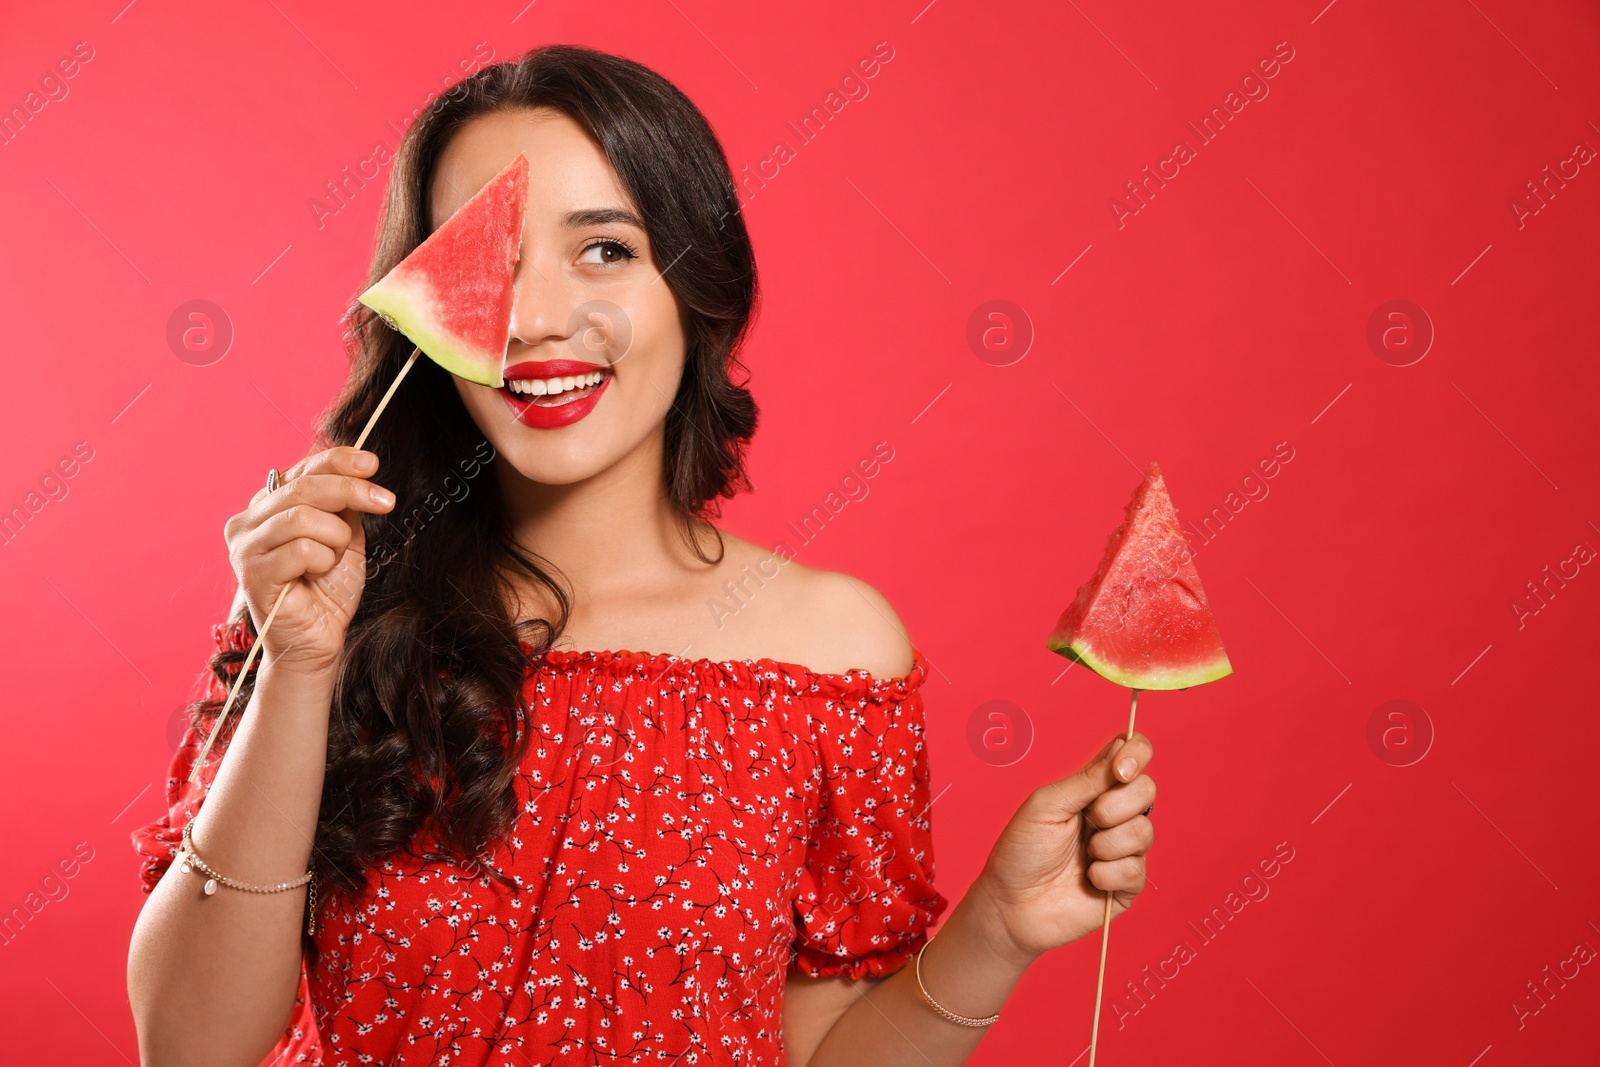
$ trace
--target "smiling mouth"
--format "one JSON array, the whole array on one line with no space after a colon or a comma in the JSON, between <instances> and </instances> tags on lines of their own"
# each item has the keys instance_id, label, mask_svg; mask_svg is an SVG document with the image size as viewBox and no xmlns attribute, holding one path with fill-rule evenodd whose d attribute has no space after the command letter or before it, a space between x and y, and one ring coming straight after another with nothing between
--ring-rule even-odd
<instances>
[{"instance_id":1,"label":"smiling mouth","mask_svg":"<svg viewBox=\"0 0 1600 1067\"><path fill-rule=\"evenodd\" d=\"M609 371L597 370L585 374L537 379L507 379L504 388L517 402L550 408L563 406L583 399L594 394L609 375Z\"/></svg>"}]
</instances>

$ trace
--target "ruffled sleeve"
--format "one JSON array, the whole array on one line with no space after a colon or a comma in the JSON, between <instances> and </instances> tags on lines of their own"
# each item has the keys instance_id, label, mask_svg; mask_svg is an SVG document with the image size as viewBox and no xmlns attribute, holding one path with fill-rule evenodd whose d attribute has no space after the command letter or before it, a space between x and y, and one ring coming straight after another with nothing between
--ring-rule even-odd
<instances>
[{"instance_id":1,"label":"ruffled sleeve","mask_svg":"<svg viewBox=\"0 0 1600 1067\"><path fill-rule=\"evenodd\" d=\"M164 810L156 820L132 830L131 837L134 850L141 857L140 878L145 894L152 892L170 865L182 841L182 828L197 812L226 750L233 728L226 725L213 745L202 768L199 783L191 783L188 779L209 730L209 722L204 733L187 724L171 760L165 788ZM240 624L217 624L212 631L217 649L223 651L247 651L252 635ZM221 701L226 698L226 690L218 679L207 669L204 699ZM238 711L236 707L229 716L237 722Z\"/></svg>"},{"instance_id":2,"label":"ruffled sleeve","mask_svg":"<svg viewBox=\"0 0 1600 1067\"><path fill-rule=\"evenodd\" d=\"M863 674L811 677L812 729L821 781L820 813L814 825L795 905L796 934L791 959L801 973L814 977L883 977L904 965L927 940L929 928L946 909L949 901L934 888L930 776L921 688L928 668L919 650L914 652L914 668L902 679L879 679Z\"/></svg>"}]
</instances>

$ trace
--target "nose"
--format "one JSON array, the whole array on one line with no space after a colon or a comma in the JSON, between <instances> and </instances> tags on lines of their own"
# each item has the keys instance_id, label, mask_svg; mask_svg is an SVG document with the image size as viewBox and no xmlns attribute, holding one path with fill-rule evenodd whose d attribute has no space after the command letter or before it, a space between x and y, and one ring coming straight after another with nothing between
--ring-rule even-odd
<instances>
[{"instance_id":1,"label":"nose","mask_svg":"<svg viewBox=\"0 0 1600 1067\"><path fill-rule=\"evenodd\" d=\"M513 287L513 305L511 323L511 340L532 348L565 342L570 335L569 322L573 308L581 298L558 271L540 270L527 241L523 244L524 256L519 264Z\"/></svg>"},{"instance_id":2,"label":"nose","mask_svg":"<svg viewBox=\"0 0 1600 1067\"><path fill-rule=\"evenodd\" d=\"M513 350L512 357L542 349L550 357L568 356L591 363L615 365L630 351L634 333L630 317L624 308L607 299L592 297L579 280L568 279L563 272L552 270L541 271L530 257L520 262L513 288L514 296L510 340L523 346L523 350Z\"/></svg>"}]
</instances>

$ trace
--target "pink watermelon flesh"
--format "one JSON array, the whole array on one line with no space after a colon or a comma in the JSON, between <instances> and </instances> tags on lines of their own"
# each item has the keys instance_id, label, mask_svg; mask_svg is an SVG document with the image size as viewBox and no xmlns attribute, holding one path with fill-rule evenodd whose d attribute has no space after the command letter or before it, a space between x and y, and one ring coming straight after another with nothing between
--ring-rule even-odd
<instances>
[{"instance_id":1,"label":"pink watermelon flesh","mask_svg":"<svg viewBox=\"0 0 1600 1067\"><path fill-rule=\"evenodd\" d=\"M502 386L513 304L513 281L519 256L527 187L528 161L521 153L422 242L416 249L359 297L360 302L373 309L443 368L467 380L497 388Z\"/></svg>"},{"instance_id":2,"label":"pink watermelon flesh","mask_svg":"<svg viewBox=\"0 0 1600 1067\"><path fill-rule=\"evenodd\" d=\"M1233 672L1158 465L1153 462L1127 507L1125 520L1111 535L1098 568L1061 617L1046 642L1050 649L1084 664L1115 683L1135 689L1177 690L1221 678Z\"/></svg>"}]
</instances>

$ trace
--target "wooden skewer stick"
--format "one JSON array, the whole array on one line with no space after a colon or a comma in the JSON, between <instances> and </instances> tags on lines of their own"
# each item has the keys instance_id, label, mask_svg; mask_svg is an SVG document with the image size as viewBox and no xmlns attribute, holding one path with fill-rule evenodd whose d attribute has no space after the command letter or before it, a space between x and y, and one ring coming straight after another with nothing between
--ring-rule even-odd
<instances>
[{"instance_id":1,"label":"wooden skewer stick","mask_svg":"<svg viewBox=\"0 0 1600 1067\"><path fill-rule=\"evenodd\" d=\"M188 779L192 783L198 783L200 772L218 734L232 707L244 679L262 646L262 642L288 591L295 583L290 581L281 588L246 657L211 730L194 763ZM354 448L361 449L396 390L417 359L421 349L415 348L383 396L354 444Z\"/></svg>"},{"instance_id":2,"label":"wooden skewer stick","mask_svg":"<svg viewBox=\"0 0 1600 1067\"><path fill-rule=\"evenodd\" d=\"M1102 939L1093 1026L1089 1051L1089 1067L1094 1067L1097 1048L1098 1026L1100 1015L1113 899L1113 891L1107 890L1106 894L1103 920ZM1139 689L1132 689L1130 715L1126 740L1130 742L1133 736Z\"/></svg>"}]
</instances>

